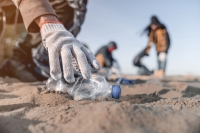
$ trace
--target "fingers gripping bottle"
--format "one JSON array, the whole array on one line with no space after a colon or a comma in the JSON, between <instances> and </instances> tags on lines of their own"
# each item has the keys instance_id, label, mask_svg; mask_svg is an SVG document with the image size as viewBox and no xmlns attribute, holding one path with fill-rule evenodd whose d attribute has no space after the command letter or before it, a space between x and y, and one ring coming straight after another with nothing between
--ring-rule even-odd
<instances>
[{"instance_id":1,"label":"fingers gripping bottle","mask_svg":"<svg viewBox=\"0 0 200 133\"><path fill-rule=\"evenodd\" d=\"M49 91L60 91L64 93L67 93L73 97L75 101L82 100L93 100L99 98L105 98L109 97L112 98L119 99L121 94L121 89L119 85L111 85L106 81L104 77L100 76L96 77L93 77L89 80L84 79L81 77L76 78L76 79L75 83L72 84L66 83L64 79L59 81L56 81L51 78L49 78L46 84Z\"/></svg>"}]
</instances>

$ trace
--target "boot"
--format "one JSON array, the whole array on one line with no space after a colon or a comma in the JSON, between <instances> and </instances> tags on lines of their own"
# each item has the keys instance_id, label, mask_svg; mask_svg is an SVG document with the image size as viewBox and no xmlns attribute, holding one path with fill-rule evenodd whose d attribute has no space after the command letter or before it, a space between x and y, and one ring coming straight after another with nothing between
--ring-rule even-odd
<instances>
[{"instance_id":1,"label":"boot","mask_svg":"<svg viewBox=\"0 0 200 133\"><path fill-rule=\"evenodd\" d=\"M38 81L36 77L32 75L29 71L26 70L26 66L20 62L11 58L7 59L6 59L0 67L0 76L3 77L7 76L9 77L16 78L24 82L33 82Z\"/></svg>"},{"instance_id":2,"label":"boot","mask_svg":"<svg viewBox=\"0 0 200 133\"><path fill-rule=\"evenodd\" d=\"M0 76L3 77L7 76L9 77L16 78L24 82L29 82L42 81L47 79L47 78L37 74L34 70L35 70L36 66L32 59L31 50L32 49L23 49L19 47L15 49L14 49L12 58L9 58L4 61L0 67Z\"/></svg>"}]
</instances>

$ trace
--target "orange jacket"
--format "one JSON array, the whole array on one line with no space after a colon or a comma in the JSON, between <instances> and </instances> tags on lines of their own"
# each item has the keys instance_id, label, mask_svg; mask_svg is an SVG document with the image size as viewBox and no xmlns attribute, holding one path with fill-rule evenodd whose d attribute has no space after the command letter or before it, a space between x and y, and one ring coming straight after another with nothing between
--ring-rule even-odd
<instances>
[{"instance_id":1,"label":"orange jacket","mask_svg":"<svg viewBox=\"0 0 200 133\"><path fill-rule=\"evenodd\" d=\"M169 48L170 44L170 41L168 33L166 29L164 27L163 29L161 28L158 29L154 31L151 31L149 37L148 45L146 50L146 54L148 54L150 49L152 45L152 43L155 43L156 45L156 51L159 52L167 52Z\"/></svg>"}]
</instances>

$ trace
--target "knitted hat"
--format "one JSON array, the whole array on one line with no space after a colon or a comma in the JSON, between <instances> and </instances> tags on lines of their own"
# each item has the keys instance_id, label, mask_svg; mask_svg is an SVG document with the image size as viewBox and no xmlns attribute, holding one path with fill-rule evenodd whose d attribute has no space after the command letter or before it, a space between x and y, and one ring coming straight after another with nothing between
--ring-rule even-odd
<instances>
[{"instance_id":1,"label":"knitted hat","mask_svg":"<svg viewBox=\"0 0 200 133\"><path fill-rule=\"evenodd\" d=\"M112 42L109 42L108 46L107 44L108 49L112 47L116 47L114 48L117 49L117 44L115 42L111 41Z\"/></svg>"}]
</instances>

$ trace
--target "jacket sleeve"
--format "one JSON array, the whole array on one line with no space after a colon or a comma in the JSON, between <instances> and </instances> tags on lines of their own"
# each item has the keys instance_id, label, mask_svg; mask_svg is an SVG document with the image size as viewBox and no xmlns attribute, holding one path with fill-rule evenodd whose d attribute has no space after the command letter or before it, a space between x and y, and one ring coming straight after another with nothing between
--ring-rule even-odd
<instances>
[{"instance_id":1,"label":"jacket sleeve","mask_svg":"<svg viewBox=\"0 0 200 133\"><path fill-rule=\"evenodd\" d=\"M38 17L44 15L55 15L56 17L56 14L51 5L49 1L50 0L13 0L13 1L18 9L20 10L25 26L29 33L30 32L39 32L40 30L38 26L35 22L34 20Z\"/></svg>"},{"instance_id":2,"label":"jacket sleeve","mask_svg":"<svg viewBox=\"0 0 200 133\"><path fill-rule=\"evenodd\" d=\"M113 60L112 55L108 55L105 51L103 54L104 56L105 66L110 68L111 66L112 68L112 62Z\"/></svg>"},{"instance_id":3,"label":"jacket sleeve","mask_svg":"<svg viewBox=\"0 0 200 133\"><path fill-rule=\"evenodd\" d=\"M149 37L148 45L146 49L145 53L148 55L153 42L154 42L153 35L154 34L151 30Z\"/></svg>"},{"instance_id":4,"label":"jacket sleeve","mask_svg":"<svg viewBox=\"0 0 200 133\"><path fill-rule=\"evenodd\" d=\"M157 34L157 51L159 52L163 52L167 51L168 48L167 37L166 29L159 29L156 34Z\"/></svg>"},{"instance_id":5,"label":"jacket sleeve","mask_svg":"<svg viewBox=\"0 0 200 133\"><path fill-rule=\"evenodd\" d=\"M104 57L106 67L110 67L108 68L112 67L112 61L108 58L106 58Z\"/></svg>"}]
</instances>

